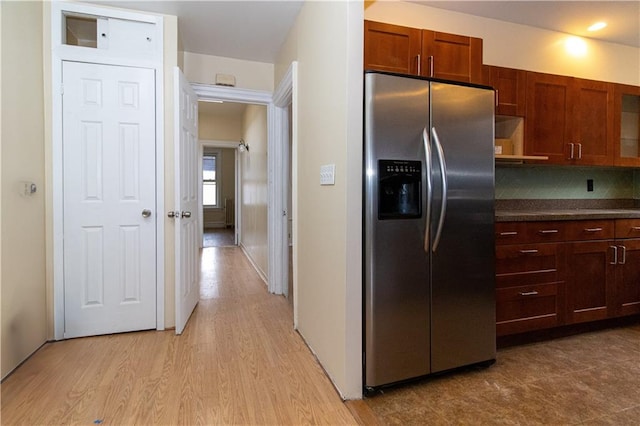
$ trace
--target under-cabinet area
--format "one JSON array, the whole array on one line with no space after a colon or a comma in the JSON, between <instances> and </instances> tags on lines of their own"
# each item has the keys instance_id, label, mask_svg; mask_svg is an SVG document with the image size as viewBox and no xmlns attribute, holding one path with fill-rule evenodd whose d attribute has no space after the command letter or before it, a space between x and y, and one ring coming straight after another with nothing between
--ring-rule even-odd
<instances>
[{"instance_id":1,"label":"under-cabinet area","mask_svg":"<svg viewBox=\"0 0 640 426\"><path fill-rule=\"evenodd\" d=\"M640 314L640 212L621 212L617 214L634 218L496 222L495 227L496 255L496 309L497 335L500 336L631 315Z\"/></svg>"}]
</instances>

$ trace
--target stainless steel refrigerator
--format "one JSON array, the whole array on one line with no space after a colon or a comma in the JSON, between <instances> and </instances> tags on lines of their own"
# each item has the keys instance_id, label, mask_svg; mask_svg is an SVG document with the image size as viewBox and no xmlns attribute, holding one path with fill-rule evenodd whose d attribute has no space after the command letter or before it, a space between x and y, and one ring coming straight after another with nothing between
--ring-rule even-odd
<instances>
[{"instance_id":1,"label":"stainless steel refrigerator","mask_svg":"<svg viewBox=\"0 0 640 426\"><path fill-rule=\"evenodd\" d=\"M494 262L494 91L486 87L375 72L365 72L364 173L364 373L365 390L476 363L492 363L496 356Z\"/></svg>"}]
</instances>

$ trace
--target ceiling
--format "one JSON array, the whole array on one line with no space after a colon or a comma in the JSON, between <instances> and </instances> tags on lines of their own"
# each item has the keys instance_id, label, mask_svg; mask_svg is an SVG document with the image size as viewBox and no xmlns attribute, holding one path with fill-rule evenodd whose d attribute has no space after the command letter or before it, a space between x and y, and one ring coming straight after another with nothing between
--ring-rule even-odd
<instances>
[{"instance_id":1,"label":"ceiling","mask_svg":"<svg viewBox=\"0 0 640 426\"><path fill-rule=\"evenodd\" d=\"M89 2L178 16L178 23L185 51L269 63L274 63L278 53L303 4L301 0L285 0L279 1L265 0L249 1L245 0L225 1L117 1L94 0ZM588 36L610 42L640 47L640 1L411 1L420 4L505 21L583 36ZM585 28L598 20L606 20L609 26L597 33L589 34Z\"/></svg>"},{"instance_id":2,"label":"ceiling","mask_svg":"<svg viewBox=\"0 0 640 426\"><path fill-rule=\"evenodd\" d=\"M88 2L123 8L177 16L179 29L184 49L189 52L269 63L274 63L278 53L303 4L302 0L284 0L280 1L264 0L250 1L246 0L224 1L215 0L211 1L157 1L92 0Z\"/></svg>"},{"instance_id":3,"label":"ceiling","mask_svg":"<svg viewBox=\"0 0 640 426\"><path fill-rule=\"evenodd\" d=\"M411 1L411 2L468 14L557 31L584 37L589 37L604 41L637 47L640 47L640 1L498 1ZM608 26L598 32L590 33L586 28L598 21L607 22Z\"/></svg>"},{"instance_id":4,"label":"ceiling","mask_svg":"<svg viewBox=\"0 0 640 426\"><path fill-rule=\"evenodd\" d=\"M184 1L159 1L92 0L88 2L131 9L177 16L179 29L185 51L203 54L270 63L274 63L278 53L303 4L302 0L259 0L255 1L245 0L224 1L216 0ZM604 41L640 47L640 1L453 1L415 1L411 2L468 14L583 36L589 36ZM241 114L245 106L230 104L200 104L210 114ZM608 27L595 34L589 34L585 29L597 20L608 21Z\"/></svg>"},{"instance_id":5,"label":"ceiling","mask_svg":"<svg viewBox=\"0 0 640 426\"><path fill-rule=\"evenodd\" d=\"M198 109L199 113L209 116L215 116L222 118L234 119L238 117L242 117L248 104L228 102L221 103L198 101Z\"/></svg>"}]
</instances>

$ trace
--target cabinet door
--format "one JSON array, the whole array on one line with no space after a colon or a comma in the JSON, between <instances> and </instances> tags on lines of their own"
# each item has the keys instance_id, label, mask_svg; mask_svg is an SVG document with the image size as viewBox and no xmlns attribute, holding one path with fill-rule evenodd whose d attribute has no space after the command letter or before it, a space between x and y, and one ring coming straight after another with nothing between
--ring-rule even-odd
<instances>
[{"instance_id":1,"label":"cabinet door","mask_svg":"<svg viewBox=\"0 0 640 426\"><path fill-rule=\"evenodd\" d=\"M614 303L613 298L614 292L615 266L617 259L615 255L615 245L613 240L604 240L606 241L569 243L567 257L566 297L567 307L567 323L575 323L593 321L607 318L614 313Z\"/></svg>"},{"instance_id":2,"label":"cabinet door","mask_svg":"<svg viewBox=\"0 0 640 426\"><path fill-rule=\"evenodd\" d=\"M522 70L492 66L486 66L485 76L488 72L488 80L485 84L492 86L496 92L496 115L519 116L524 117L526 107L525 103L526 97L526 72Z\"/></svg>"},{"instance_id":3,"label":"cabinet door","mask_svg":"<svg viewBox=\"0 0 640 426\"><path fill-rule=\"evenodd\" d=\"M616 268L616 313L619 315L630 315L640 313L640 239L630 239L626 240L617 240L616 243L619 251L618 256L618 264Z\"/></svg>"},{"instance_id":4,"label":"cabinet door","mask_svg":"<svg viewBox=\"0 0 640 426\"><path fill-rule=\"evenodd\" d=\"M613 85L605 82L579 79L573 79L575 87L571 101L573 105L573 116L572 123L573 127L572 138L569 142L574 143L574 158L575 164L594 165L612 165L614 156L613 131L614 106Z\"/></svg>"},{"instance_id":5,"label":"cabinet door","mask_svg":"<svg viewBox=\"0 0 640 426\"><path fill-rule=\"evenodd\" d=\"M640 87L636 86L619 85L615 85L614 94L614 117L613 122L614 164L621 166L640 166Z\"/></svg>"},{"instance_id":6,"label":"cabinet door","mask_svg":"<svg viewBox=\"0 0 640 426\"><path fill-rule=\"evenodd\" d=\"M420 30L418 29L382 23L370 21L364 21L364 69L367 69L417 75L418 71L418 64L421 47Z\"/></svg>"},{"instance_id":7,"label":"cabinet door","mask_svg":"<svg viewBox=\"0 0 640 426\"><path fill-rule=\"evenodd\" d=\"M549 160L544 163L571 164L569 143L571 136L572 105L570 101L570 88L571 78L562 76L527 72L526 93L525 147L525 155L535 155L548 156Z\"/></svg>"},{"instance_id":8,"label":"cabinet door","mask_svg":"<svg viewBox=\"0 0 640 426\"><path fill-rule=\"evenodd\" d=\"M421 75L456 81L482 83L482 39L427 30L422 30Z\"/></svg>"}]
</instances>

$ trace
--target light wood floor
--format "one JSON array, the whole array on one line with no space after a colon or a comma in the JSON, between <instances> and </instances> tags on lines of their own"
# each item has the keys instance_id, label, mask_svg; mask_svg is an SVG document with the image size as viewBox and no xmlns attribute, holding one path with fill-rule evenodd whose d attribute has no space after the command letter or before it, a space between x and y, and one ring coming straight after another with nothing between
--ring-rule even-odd
<instances>
[{"instance_id":1,"label":"light wood floor","mask_svg":"<svg viewBox=\"0 0 640 426\"><path fill-rule=\"evenodd\" d=\"M224 247L235 246L235 232L234 228L212 228L208 229L204 229L203 236L203 247Z\"/></svg>"},{"instance_id":2,"label":"light wood floor","mask_svg":"<svg viewBox=\"0 0 640 426\"><path fill-rule=\"evenodd\" d=\"M201 299L183 335L177 336L171 331L152 331L76 339L47 344L1 384L1 424L55 425L62 424L154 424L266 424L277 425L328 424L333 425L356 424L355 420L300 337L292 328L291 307L283 297L268 294L265 286L238 247L203 249Z\"/></svg>"}]
</instances>

